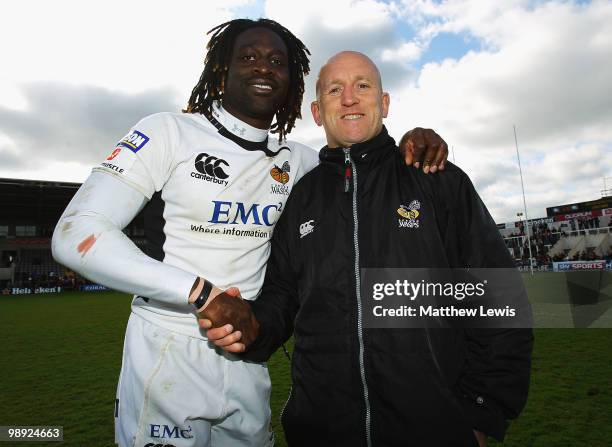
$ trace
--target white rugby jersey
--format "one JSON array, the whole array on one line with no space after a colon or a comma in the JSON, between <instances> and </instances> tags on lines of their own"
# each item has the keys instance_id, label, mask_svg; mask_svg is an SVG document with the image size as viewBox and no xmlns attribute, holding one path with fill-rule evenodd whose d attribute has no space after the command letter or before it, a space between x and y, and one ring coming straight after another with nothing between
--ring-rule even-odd
<instances>
[{"instance_id":1,"label":"white rugby jersey","mask_svg":"<svg viewBox=\"0 0 612 447\"><path fill-rule=\"evenodd\" d=\"M236 285L245 299L254 299L261 288L269 255L271 234L295 182L317 164L317 152L303 145L288 140L279 144L277 138L263 130L251 127L217 106L210 117L198 114L161 113L149 116L140 121L94 171L109 173L142 192L150 200L144 210L147 241L147 254L157 260L207 279L222 289ZM175 304L136 296L132 304L133 311L157 324L188 335L201 336L190 304Z\"/></svg>"}]
</instances>

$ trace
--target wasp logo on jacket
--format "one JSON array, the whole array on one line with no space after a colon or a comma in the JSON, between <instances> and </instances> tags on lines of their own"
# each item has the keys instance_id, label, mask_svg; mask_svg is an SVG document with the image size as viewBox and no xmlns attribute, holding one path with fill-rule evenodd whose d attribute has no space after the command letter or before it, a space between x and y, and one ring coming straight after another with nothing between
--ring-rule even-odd
<instances>
[{"instance_id":1,"label":"wasp logo on jacket","mask_svg":"<svg viewBox=\"0 0 612 447\"><path fill-rule=\"evenodd\" d=\"M402 205L397 209L397 213L403 218L398 219L398 225L401 229L403 227L410 228L419 228L419 222L420 224L419 215L420 215L419 210L422 206L418 200L412 200L408 206Z\"/></svg>"},{"instance_id":2,"label":"wasp logo on jacket","mask_svg":"<svg viewBox=\"0 0 612 447\"><path fill-rule=\"evenodd\" d=\"M222 159L210 155L206 153L201 153L196 157L194 165L197 172L192 172L190 177L218 184L227 186L228 182L226 179L230 176L223 170L223 166L229 167L229 163Z\"/></svg>"},{"instance_id":3,"label":"wasp logo on jacket","mask_svg":"<svg viewBox=\"0 0 612 447\"><path fill-rule=\"evenodd\" d=\"M271 170L270 173L271 176L277 183L271 185L271 194L277 194L286 195L288 196L290 191L288 186L286 186L290 178L289 174L290 170L290 165L288 161L285 161L280 169L276 164Z\"/></svg>"}]
</instances>

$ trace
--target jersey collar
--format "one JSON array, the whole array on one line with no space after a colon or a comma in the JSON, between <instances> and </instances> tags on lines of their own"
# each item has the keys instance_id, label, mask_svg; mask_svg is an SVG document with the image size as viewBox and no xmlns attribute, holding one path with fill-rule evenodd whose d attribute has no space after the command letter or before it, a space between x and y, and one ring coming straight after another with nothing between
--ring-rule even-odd
<instances>
[{"instance_id":1,"label":"jersey collar","mask_svg":"<svg viewBox=\"0 0 612 447\"><path fill-rule=\"evenodd\" d=\"M249 125L229 113L217 102L214 102L212 109L212 115L227 131L234 135L248 141L257 142L261 142L266 140L268 136L268 129L259 129Z\"/></svg>"},{"instance_id":2,"label":"jersey collar","mask_svg":"<svg viewBox=\"0 0 612 447\"><path fill-rule=\"evenodd\" d=\"M244 149L250 151L263 151L267 157L274 157L279 154L282 150L291 150L287 145L281 145L277 151L273 151L268 148L268 131L255 128L239 120L221 107L216 101L212 108L212 113L204 112L204 115L214 127L218 130L219 134L231 140Z\"/></svg>"}]
</instances>

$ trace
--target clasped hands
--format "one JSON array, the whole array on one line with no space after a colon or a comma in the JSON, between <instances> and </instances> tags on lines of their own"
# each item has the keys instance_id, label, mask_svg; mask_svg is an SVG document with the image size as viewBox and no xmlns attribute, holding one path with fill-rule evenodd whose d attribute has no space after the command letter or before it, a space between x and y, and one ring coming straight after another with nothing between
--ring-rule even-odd
<instances>
[{"instance_id":1,"label":"clasped hands","mask_svg":"<svg viewBox=\"0 0 612 447\"><path fill-rule=\"evenodd\" d=\"M199 326L207 331L207 336L209 340L219 347L230 353L242 353L257 338L259 331L259 324L248 303L240 297L239 288L232 287L217 295L206 303L203 309L198 312Z\"/></svg>"}]
</instances>

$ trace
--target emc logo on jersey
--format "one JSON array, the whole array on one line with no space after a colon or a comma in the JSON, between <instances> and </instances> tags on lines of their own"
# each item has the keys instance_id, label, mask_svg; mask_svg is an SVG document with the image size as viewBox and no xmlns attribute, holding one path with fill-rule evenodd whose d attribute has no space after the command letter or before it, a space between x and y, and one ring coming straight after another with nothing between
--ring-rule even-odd
<instances>
[{"instance_id":1,"label":"emc logo on jersey","mask_svg":"<svg viewBox=\"0 0 612 447\"><path fill-rule=\"evenodd\" d=\"M149 436L152 438L169 438L180 439L178 438L187 439L191 439L194 437L192 433L192 427L187 425L187 428L179 426L170 426L163 424L149 424L150 428Z\"/></svg>"},{"instance_id":2,"label":"emc logo on jersey","mask_svg":"<svg viewBox=\"0 0 612 447\"><path fill-rule=\"evenodd\" d=\"M207 222L215 224L237 224L241 223L244 225L264 225L270 227L275 224L276 219L282 210L282 202L274 204L259 204L257 203L247 204L240 202L221 201L213 200L214 207L212 218Z\"/></svg>"},{"instance_id":3,"label":"emc logo on jersey","mask_svg":"<svg viewBox=\"0 0 612 447\"><path fill-rule=\"evenodd\" d=\"M226 179L230 176L223 170L223 166L229 167L229 163L222 159L210 155L206 153L200 153L195 160L194 167L199 172L192 172L191 177L218 184L227 186L228 182Z\"/></svg>"}]
</instances>

